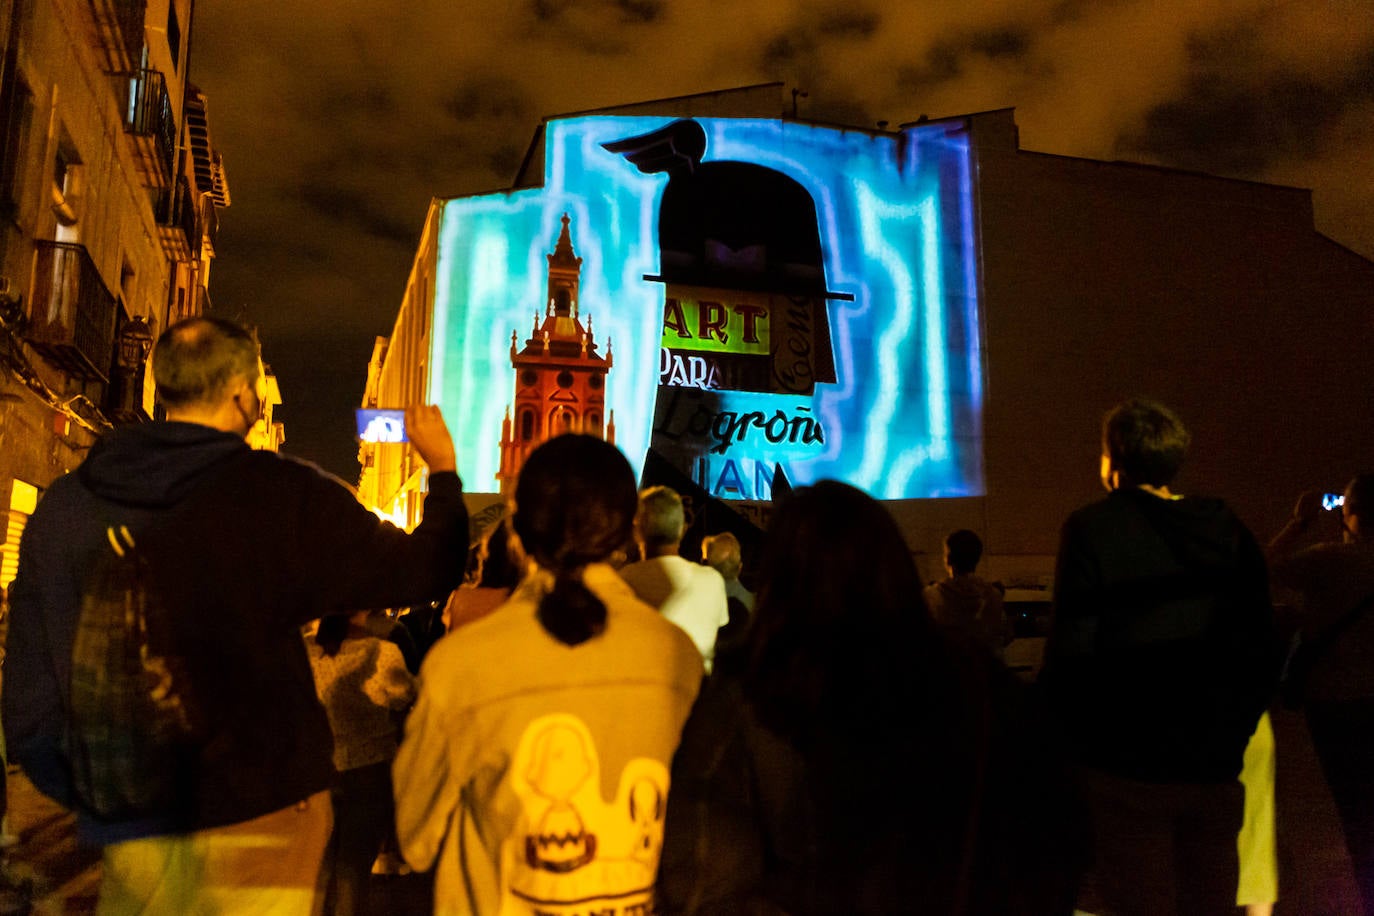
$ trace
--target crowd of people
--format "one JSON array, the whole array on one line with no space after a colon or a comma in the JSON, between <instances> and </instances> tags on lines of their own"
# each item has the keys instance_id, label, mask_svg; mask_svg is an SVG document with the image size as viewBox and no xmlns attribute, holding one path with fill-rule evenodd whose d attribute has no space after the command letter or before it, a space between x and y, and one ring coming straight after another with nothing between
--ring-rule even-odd
<instances>
[{"instance_id":1,"label":"crowd of people","mask_svg":"<svg viewBox=\"0 0 1374 916\"><path fill-rule=\"evenodd\" d=\"M158 339L152 365L168 420L109 433L77 472L53 484L28 525L13 593L3 717L10 752L42 792L77 810L82 836L104 846L101 913L361 913L374 860L385 851L432 875L434 913L644 914L673 913L1209 914L1267 910L1277 899L1270 708L1284 668L1270 585L1296 593L1302 626L1284 676L1306 716L1342 824L1367 913L1374 914L1374 668L1374 475L1355 477L1343 495L1340 543L1314 539L1328 513L1305 494L1288 525L1264 549L1222 501L1172 491L1190 443L1183 422L1162 404L1128 400L1104 417L1101 473L1106 497L1072 514L1063 526L1044 667L1036 684L1021 682L1000 661L1012 634L997 586L976 575L983 544L971 530L945 540L946 580L927 585L895 520L872 496L833 480L798 488L776 503L759 555L746 558L730 533L705 538L699 563L681 556L686 519L682 498L664 486L639 491L629 462L612 444L573 433L549 439L525 459L508 513L468 560L468 525L452 444L437 409L408 409L409 440L431 470L423 522L409 534L376 519L336 481L297 461L248 449L243 439L262 411L262 367L254 336L221 319L192 318ZM83 603L83 580L116 525L152 546L162 597L185 614L175 634L207 721L178 804L131 818L100 817L73 786L67 731L71 647ZM417 607L403 628L371 609Z\"/></svg>"}]
</instances>

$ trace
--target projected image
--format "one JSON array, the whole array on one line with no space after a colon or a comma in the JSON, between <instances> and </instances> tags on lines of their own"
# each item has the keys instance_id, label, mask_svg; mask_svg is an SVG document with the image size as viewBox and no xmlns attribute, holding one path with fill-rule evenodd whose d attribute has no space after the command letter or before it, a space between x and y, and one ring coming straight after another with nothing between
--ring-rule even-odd
<instances>
[{"instance_id":1,"label":"projected image","mask_svg":"<svg viewBox=\"0 0 1374 916\"><path fill-rule=\"evenodd\" d=\"M885 499L981 494L981 349L976 291L967 137L954 126L922 125L894 137L769 120L588 117L552 121L546 126L544 187L447 201L441 219L429 396L443 407L458 444L460 469L471 490L509 491L528 451L546 438L566 431L587 432L617 443L640 467L668 468L720 499L770 499L776 481L799 485L826 477L844 480Z\"/></svg>"}]
</instances>

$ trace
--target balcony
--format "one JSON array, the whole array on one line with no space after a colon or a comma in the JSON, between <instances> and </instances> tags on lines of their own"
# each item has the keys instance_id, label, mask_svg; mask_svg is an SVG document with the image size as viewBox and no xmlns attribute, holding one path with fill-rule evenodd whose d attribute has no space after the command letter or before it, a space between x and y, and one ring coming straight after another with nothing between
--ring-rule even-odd
<instances>
[{"instance_id":1,"label":"balcony","mask_svg":"<svg viewBox=\"0 0 1374 916\"><path fill-rule=\"evenodd\" d=\"M100 48L104 55L105 71L110 72L128 71L138 66L142 60L147 0L88 0L94 15L101 41Z\"/></svg>"},{"instance_id":2,"label":"balcony","mask_svg":"<svg viewBox=\"0 0 1374 916\"><path fill-rule=\"evenodd\" d=\"M160 71L145 69L111 74L120 106L126 132L133 140L146 186L160 188L167 187L173 174L176 144L176 127L164 76Z\"/></svg>"},{"instance_id":3,"label":"balcony","mask_svg":"<svg viewBox=\"0 0 1374 916\"><path fill-rule=\"evenodd\" d=\"M205 202L204 213L204 229L202 242L206 253L212 259L215 255L215 247L219 227L218 212L218 207L211 198Z\"/></svg>"},{"instance_id":4,"label":"balcony","mask_svg":"<svg viewBox=\"0 0 1374 916\"><path fill-rule=\"evenodd\" d=\"M154 200L154 212L164 253L170 261L188 261L197 252L200 242L200 235L197 218L197 197L185 176L180 176L172 186L159 190Z\"/></svg>"},{"instance_id":5,"label":"balcony","mask_svg":"<svg viewBox=\"0 0 1374 916\"><path fill-rule=\"evenodd\" d=\"M116 299L105 286L92 259L82 245L35 240L35 267L28 328L25 335L29 343L53 364L76 377L107 382L109 367L112 361L115 318L117 310Z\"/></svg>"}]
</instances>

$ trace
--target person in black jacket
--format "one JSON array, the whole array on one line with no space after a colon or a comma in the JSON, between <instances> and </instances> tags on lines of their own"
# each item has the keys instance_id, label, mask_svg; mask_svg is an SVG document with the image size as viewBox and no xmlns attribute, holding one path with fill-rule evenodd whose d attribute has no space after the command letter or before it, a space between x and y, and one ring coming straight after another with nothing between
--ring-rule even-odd
<instances>
[{"instance_id":1,"label":"person in black jacket","mask_svg":"<svg viewBox=\"0 0 1374 916\"><path fill-rule=\"evenodd\" d=\"M1233 913L1238 881L1237 835L1241 827L1244 796L1238 777L1246 744L1271 698L1278 671L1265 561L1251 533L1221 500L1180 496L1169 491L1189 446L1189 434L1171 410L1150 401L1131 400L1116 407L1105 416L1101 475L1109 496L1072 514L1063 526L1054 585L1054 617L1041 680L1071 750L1081 766L1093 823L1095 859L1089 885L1103 898L1083 900L1113 913L1159 915Z\"/></svg>"},{"instance_id":2,"label":"person in black jacket","mask_svg":"<svg viewBox=\"0 0 1374 916\"><path fill-rule=\"evenodd\" d=\"M1047 736L1027 690L980 643L935 626L923 603L920 575L893 519L877 501L845 483L823 481L796 491L776 508L762 557L760 590L742 660L726 659L706 683L687 723L673 766L658 883L660 911L669 914L763 913L816 914L1070 914L1082 859L1082 819L1067 764Z\"/></svg>"},{"instance_id":3,"label":"person in black jacket","mask_svg":"<svg viewBox=\"0 0 1374 916\"><path fill-rule=\"evenodd\" d=\"M41 792L77 811L84 838L105 845L100 907L111 912L310 912L330 821L328 789L334 778L330 726L318 701L300 626L322 615L438 599L460 580L467 543L467 517L450 436L437 407L412 406L405 417L411 444L431 468L424 520L410 535L378 520L340 482L311 465L249 448L244 439L261 417L265 385L257 338L231 322L203 317L180 322L161 335L153 354L153 372L168 421L119 428L101 438L77 471L55 481L28 522L15 581L2 714L11 752ZM209 730L181 782L190 787L184 803L132 821L99 820L74 797L70 765L63 752L73 645L84 581L111 526L126 526L154 567L159 593L174 613L176 636Z\"/></svg>"}]
</instances>

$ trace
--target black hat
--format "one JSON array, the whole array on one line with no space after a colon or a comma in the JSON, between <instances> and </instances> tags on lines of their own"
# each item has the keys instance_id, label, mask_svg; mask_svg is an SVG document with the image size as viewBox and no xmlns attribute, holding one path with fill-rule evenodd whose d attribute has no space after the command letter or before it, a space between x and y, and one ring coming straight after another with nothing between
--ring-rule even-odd
<instances>
[{"instance_id":1,"label":"black hat","mask_svg":"<svg viewBox=\"0 0 1374 916\"><path fill-rule=\"evenodd\" d=\"M659 212L660 275L645 278L675 284L751 290L825 298L852 299L851 295L827 291L814 198L799 182L780 172L758 164L732 161L701 162L706 146L706 134L698 122L686 118L649 133L604 144L606 150L623 155L643 173L669 173Z\"/></svg>"}]
</instances>

